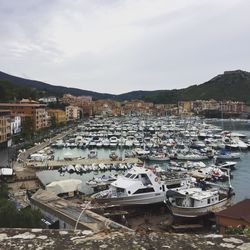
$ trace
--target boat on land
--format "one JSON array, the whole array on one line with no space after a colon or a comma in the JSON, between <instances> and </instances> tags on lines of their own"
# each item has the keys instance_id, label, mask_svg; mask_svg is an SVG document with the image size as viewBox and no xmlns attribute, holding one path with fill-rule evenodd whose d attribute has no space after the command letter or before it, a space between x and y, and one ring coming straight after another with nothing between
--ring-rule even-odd
<instances>
[{"instance_id":1,"label":"boat on land","mask_svg":"<svg viewBox=\"0 0 250 250\"><path fill-rule=\"evenodd\" d=\"M233 188L230 186L226 188L218 185L216 187L212 187L204 182L200 182L204 185L201 187L197 187L185 188L177 190L168 190L166 194L166 198L165 202L167 206L174 216L181 217L189 218L193 218L208 215L208 214L218 212L232 205L232 201L234 196Z\"/></svg>"},{"instance_id":2,"label":"boat on land","mask_svg":"<svg viewBox=\"0 0 250 250\"><path fill-rule=\"evenodd\" d=\"M153 169L142 167L133 167L123 176L118 177L116 181L112 182L109 189L100 192L93 195L92 197L95 201L99 203L103 203L111 205L120 205L118 206L127 205L141 205L159 203L163 202L165 200L166 192L168 188L168 182L161 180L160 175L156 173ZM188 180L180 179L174 184L174 188L180 188L185 187L189 184Z\"/></svg>"}]
</instances>

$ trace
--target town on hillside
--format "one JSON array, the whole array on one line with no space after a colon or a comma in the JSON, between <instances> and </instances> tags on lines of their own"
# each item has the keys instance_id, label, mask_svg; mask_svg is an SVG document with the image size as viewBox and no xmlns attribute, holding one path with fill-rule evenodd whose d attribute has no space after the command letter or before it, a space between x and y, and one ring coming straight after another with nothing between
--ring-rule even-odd
<instances>
[{"instance_id":1,"label":"town on hillside","mask_svg":"<svg viewBox=\"0 0 250 250\"><path fill-rule=\"evenodd\" d=\"M229 118L227 117L239 118L237 117L248 118L250 109L244 102L230 101L201 100L189 101L181 101L176 104L156 104L139 100L123 101L121 102L108 99L94 100L89 96L74 96L70 94L64 94L62 98L50 97L45 97L38 100L23 99L16 102L0 103L0 121L1 127L0 144L5 146L7 142L12 136L16 137L20 133L28 127L29 132L33 132L52 127L64 125L67 123L75 122L88 117L93 116L155 116L178 115L183 116L202 115L206 117Z\"/></svg>"}]
</instances>

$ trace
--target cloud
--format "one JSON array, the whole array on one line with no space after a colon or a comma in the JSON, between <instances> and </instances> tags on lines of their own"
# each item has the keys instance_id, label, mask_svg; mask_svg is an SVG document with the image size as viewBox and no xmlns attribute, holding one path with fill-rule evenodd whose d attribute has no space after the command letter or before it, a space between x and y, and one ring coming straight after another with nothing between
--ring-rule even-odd
<instances>
[{"instance_id":1,"label":"cloud","mask_svg":"<svg viewBox=\"0 0 250 250\"><path fill-rule=\"evenodd\" d=\"M246 70L250 70L250 64L248 59L250 36L247 31L250 20L249 11L250 3L246 0L175 0L137 0L74 0L34 1L30 0L22 1L15 0L9 1L3 0L0 7L0 31L2 35L0 42L0 70L17 75L26 75L30 78L60 85L64 85L103 92L118 93L139 89L166 89L179 88L194 84L201 83L226 70L242 68Z\"/></svg>"}]
</instances>

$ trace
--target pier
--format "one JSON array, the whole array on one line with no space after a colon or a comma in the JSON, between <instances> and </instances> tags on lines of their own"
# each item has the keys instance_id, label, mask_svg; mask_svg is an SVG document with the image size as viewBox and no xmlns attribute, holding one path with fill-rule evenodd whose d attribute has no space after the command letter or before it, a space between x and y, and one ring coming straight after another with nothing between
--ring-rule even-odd
<instances>
[{"instance_id":1,"label":"pier","mask_svg":"<svg viewBox=\"0 0 250 250\"><path fill-rule=\"evenodd\" d=\"M75 165L77 164L84 165L101 164L99 163L108 164L115 164L113 165L120 164L130 164L141 163L141 161L137 158L127 158L123 160L114 160L116 161L109 159L84 159L64 160L51 160L38 162L30 161L26 161L26 167L28 167L38 169L57 169L63 166L68 165Z\"/></svg>"}]
</instances>

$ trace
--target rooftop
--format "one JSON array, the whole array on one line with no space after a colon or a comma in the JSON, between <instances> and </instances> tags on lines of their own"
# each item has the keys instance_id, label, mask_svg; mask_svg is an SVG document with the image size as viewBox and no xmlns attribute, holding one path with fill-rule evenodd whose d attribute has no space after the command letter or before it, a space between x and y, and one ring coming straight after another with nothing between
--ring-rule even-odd
<instances>
[{"instance_id":1,"label":"rooftop","mask_svg":"<svg viewBox=\"0 0 250 250\"><path fill-rule=\"evenodd\" d=\"M248 222L250 222L250 199L246 199L242 201L220 212L216 213L216 216L220 216L227 217L235 219L242 219Z\"/></svg>"}]
</instances>

